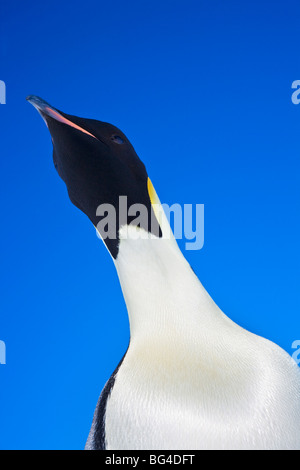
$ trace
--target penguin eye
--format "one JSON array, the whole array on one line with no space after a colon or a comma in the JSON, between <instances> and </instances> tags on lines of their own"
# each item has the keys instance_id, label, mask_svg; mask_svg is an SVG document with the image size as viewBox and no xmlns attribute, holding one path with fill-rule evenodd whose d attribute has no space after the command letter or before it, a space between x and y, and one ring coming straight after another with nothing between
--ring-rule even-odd
<instances>
[{"instance_id":1,"label":"penguin eye","mask_svg":"<svg viewBox=\"0 0 300 470\"><path fill-rule=\"evenodd\" d=\"M113 135L111 138L112 141L118 144L123 144L124 142L124 141L121 137L117 135Z\"/></svg>"}]
</instances>

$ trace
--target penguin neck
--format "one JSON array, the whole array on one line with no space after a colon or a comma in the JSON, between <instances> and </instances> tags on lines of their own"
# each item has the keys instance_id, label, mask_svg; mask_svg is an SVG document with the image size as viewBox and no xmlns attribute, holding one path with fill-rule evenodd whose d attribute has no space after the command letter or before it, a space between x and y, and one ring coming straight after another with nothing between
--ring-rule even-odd
<instances>
[{"instance_id":1,"label":"penguin neck","mask_svg":"<svg viewBox=\"0 0 300 470\"><path fill-rule=\"evenodd\" d=\"M134 339L137 335L149 338L152 333L156 336L167 331L178 331L182 337L185 329L211 327L213 319L219 315L219 310L202 285L181 252L175 239L171 237L158 239L152 236L137 238L137 227L126 227L126 230L120 229L120 240L119 253L115 263L128 311L129 318L131 339Z\"/></svg>"}]
</instances>

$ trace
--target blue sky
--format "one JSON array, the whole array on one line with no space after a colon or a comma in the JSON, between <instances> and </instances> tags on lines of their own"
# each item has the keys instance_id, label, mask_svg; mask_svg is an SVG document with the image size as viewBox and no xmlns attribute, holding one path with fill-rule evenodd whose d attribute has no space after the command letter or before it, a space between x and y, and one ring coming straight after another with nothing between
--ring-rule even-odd
<instances>
[{"instance_id":1,"label":"blue sky","mask_svg":"<svg viewBox=\"0 0 300 470\"><path fill-rule=\"evenodd\" d=\"M291 103L292 81L300 79L299 42L299 1L167 0L54 2L20 2L1 6L0 31L0 80L6 81L7 105L0 105L1 251L0 340L5 341L7 349L7 366L0 365L0 449L78 449L84 447L99 393L127 348L129 336L127 314L113 263L87 218L70 203L64 185L53 169L51 141L46 127L36 112L25 100L27 95L35 93L67 113L112 122L127 134L145 164L162 202L205 204L205 245L201 251L185 253L187 258L210 294L227 315L242 326L274 341L292 354L291 343L300 338L299 251L300 106Z\"/></svg>"}]
</instances>

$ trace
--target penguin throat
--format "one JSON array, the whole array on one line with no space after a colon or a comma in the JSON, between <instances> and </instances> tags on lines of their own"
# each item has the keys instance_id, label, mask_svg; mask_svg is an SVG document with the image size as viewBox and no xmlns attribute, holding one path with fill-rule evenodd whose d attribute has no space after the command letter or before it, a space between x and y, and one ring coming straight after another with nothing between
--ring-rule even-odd
<instances>
[{"instance_id":1,"label":"penguin throat","mask_svg":"<svg viewBox=\"0 0 300 470\"><path fill-rule=\"evenodd\" d=\"M136 227L125 226L120 231L120 243L118 256L115 263L128 311L130 325L131 339L137 334L145 333L144 335L155 334L159 331L175 328L180 331L194 321L201 325L200 319L208 314L205 306L212 301L179 249L175 239L158 238L145 233L143 237L137 237L137 231Z\"/></svg>"}]
</instances>

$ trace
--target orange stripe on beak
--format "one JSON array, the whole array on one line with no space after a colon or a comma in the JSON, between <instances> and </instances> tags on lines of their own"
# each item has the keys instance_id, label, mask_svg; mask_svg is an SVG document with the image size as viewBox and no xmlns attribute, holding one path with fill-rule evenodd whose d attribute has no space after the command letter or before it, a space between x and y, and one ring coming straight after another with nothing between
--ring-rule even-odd
<instances>
[{"instance_id":1,"label":"orange stripe on beak","mask_svg":"<svg viewBox=\"0 0 300 470\"><path fill-rule=\"evenodd\" d=\"M47 115L60 122L68 125L96 139L97 139L95 136L79 126L69 120L65 118L57 112L50 108L51 107L46 106L44 109L44 111Z\"/></svg>"}]
</instances>

